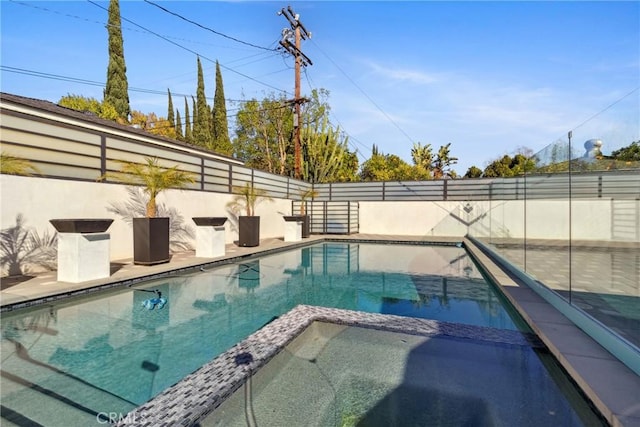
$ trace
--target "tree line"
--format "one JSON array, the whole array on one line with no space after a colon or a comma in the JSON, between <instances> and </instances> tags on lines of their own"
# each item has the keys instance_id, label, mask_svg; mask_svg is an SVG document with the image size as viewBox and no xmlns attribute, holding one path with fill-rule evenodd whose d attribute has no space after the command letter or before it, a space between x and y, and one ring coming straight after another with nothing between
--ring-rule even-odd
<instances>
[{"instance_id":1,"label":"tree line","mask_svg":"<svg viewBox=\"0 0 640 427\"><path fill-rule=\"evenodd\" d=\"M106 85L102 101L70 93L59 100L59 105L81 111L89 111L102 118L134 126L149 132L239 159L249 167L286 176L294 176L294 105L281 94L269 93L262 99L254 98L242 101L236 116L234 138L230 137L222 74L216 60L214 105L208 105L201 61L197 58L197 78L196 95L189 100L185 95L183 111L174 106L171 90L167 89L167 117L130 109L118 0L110 0L108 23L108 36L109 60ZM329 90L314 89L303 105L301 129L302 178L310 183L371 181L421 180L459 178L452 168L459 159L451 154L451 142L441 146L436 150L430 144L414 143L411 152L412 165L396 155L381 153L377 146L373 144L371 156L360 165L356 151L350 149L348 135L330 122ZM521 148L513 156L505 155L488 164L484 169L471 166L461 178L500 177L518 176L530 172L556 172L570 169L570 162L553 162L545 166L537 166L540 162L529 149ZM615 151L606 159L602 156L582 167L601 167L602 160L640 161L640 148L637 140L628 147Z\"/></svg>"}]
</instances>

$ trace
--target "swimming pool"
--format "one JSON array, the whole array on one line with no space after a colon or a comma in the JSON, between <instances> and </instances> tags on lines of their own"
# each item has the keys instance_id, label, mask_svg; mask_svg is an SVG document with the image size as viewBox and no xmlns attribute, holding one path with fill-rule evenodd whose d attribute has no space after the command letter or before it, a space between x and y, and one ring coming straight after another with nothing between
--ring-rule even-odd
<instances>
[{"instance_id":1,"label":"swimming pool","mask_svg":"<svg viewBox=\"0 0 640 427\"><path fill-rule=\"evenodd\" d=\"M278 316L301 304L410 316L511 330L525 327L491 284L487 283L464 249L453 246L440 246L338 243L323 243L299 249L245 260L237 264L223 265L201 272L163 279L95 296L25 311L2 314L2 363L1 392L3 425L24 425L31 421L46 425L101 425L115 414L125 414L177 382ZM167 301L163 308L148 305L160 293Z\"/></svg>"},{"instance_id":2,"label":"swimming pool","mask_svg":"<svg viewBox=\"0 0 640 427\"><path fill-rule=\"evenodd\" d=\"M378 319L376 329L315 321L255 373L213 412L199 422L200 427L283 426L353 427L358 426L520 426L602 426L606 424L566 378L556 375L557 366L540 342L519 339L515 333L486 334L482 328L471 327L473 338L467 332L462 338L453 327L446 334L416 333L409 334L384 330L386 319Z\"/></svg>"}]
</instances>

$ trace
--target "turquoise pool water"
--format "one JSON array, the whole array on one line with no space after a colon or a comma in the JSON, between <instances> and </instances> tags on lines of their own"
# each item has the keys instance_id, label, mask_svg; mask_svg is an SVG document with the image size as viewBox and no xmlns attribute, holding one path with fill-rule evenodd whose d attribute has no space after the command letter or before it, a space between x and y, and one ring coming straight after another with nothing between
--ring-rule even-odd
<instances>
[{"instance_id":1,"label":"turquoise pool water","mask_svg":"<svg viewBox=\"0 0 640 427\"><path fill-rule=\"evenodd\" d=\"M319 322L314 322L250 378L215 410L198 423L202 427L286 426L348 427L429 426L462 426L483 427L506 426L529 427L552 426L571 427L608 425L591 407L565 376L560 375L557 365L546 349L515 342L508 343L494 335L475 339L452 336L424 336ZM477 338L482 336L481 330L476 330Z\"/></svg>"},{"instance_id":2,"label":"turquoise pool water","mask_svg":"<svg viewBox=\"0 0 640 427\"><path fill-rule=\"evenodd\" d=\"M519 319L482 275L463 249L452 246L436 246L336 243L324 243L305 248L247 260L239 264L221 266L202 272L150 282L92 297L5 315L2 319L2 375L0 379L3 425L101 425L113 414L124 414L172 385L278 316L301 304L419 317L506 329L518 329ZM166 300L164 307L151 309L147 301L159 295L150 291L159 291Z\"/></svg>"}]
</instances>

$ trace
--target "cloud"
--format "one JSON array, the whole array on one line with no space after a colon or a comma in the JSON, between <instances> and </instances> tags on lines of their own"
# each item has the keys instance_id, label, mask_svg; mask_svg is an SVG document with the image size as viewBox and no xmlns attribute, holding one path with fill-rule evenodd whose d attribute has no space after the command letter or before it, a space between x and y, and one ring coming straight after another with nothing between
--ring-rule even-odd
<instances>
[{"instance_id":1,"label":"cloud","mask_svg":"<svg viewBox=\"0 0 640 427\"><path fill-rule=\"evenodd\" d=\"M409 83L423 85L431 84L439 81L440 77L436 74L432 74L417 70L384 67L374 62L370 61L366 64L370 67L375 74L380 75L391 80L405 83Z\"/></svg>"}]
</instances>

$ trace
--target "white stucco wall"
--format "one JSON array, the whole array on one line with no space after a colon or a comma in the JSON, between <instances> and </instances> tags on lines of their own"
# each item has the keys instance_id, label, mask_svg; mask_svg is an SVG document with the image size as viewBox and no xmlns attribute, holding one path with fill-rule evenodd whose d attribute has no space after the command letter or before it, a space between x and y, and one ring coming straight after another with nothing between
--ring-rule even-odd
<instances>
[{"instance_id":1,"label":"white stucco wall","mask_svg":"<svg viewBox=\"0 0 640 427\"><path fill-rule=\"evenodd\" d=\"M572 222L569 221L569 202L565 200L470 201L466 202L440 201L390 202L359 202L359 232L365 234L418 235L423 236L462 236L522 238L526 235L528 239L568 239L571 223L571 237L576 240L620 240L621 229L626 240L638 239L640 200L631 200L618 210L625 215L623 229L614 220L619 213L614 212L616 204L609 199L572 200L571 211ZM1 230L15 226L17 215L22 213L26 226L42 236L45 232L51 235L56 232L48 220L60 218L113 218L114 222L109 229L111 240L110 256L112 260L131 258L133 249L131 225L123 218L108 210L113 204L122 205L132 199L124 185L5 175L0 175ZM226 204L232 199L232 195L188 190L169 190L160 194L157 202L177 211L182 218L182 224L193 232L193 238L187 238L187 245L194 248L195 226L191 219L195 216L225 216L229 218L226 224L226 242L231 243L238 238L236 220L227 210ZM284 222L281 216L291 214L291 200L275 199L257 204L256 213L261 216L261 238L280 238L284 236Z\"/></svg>"},{"instance_id":2,"label":"white stucco wall","mask_svg":"<svg viewBox=\"0 0 640 427\"><path fill-rule=\"evenodd\" d=\"M123 204L131 199L124 185L86 182L5 175L0 175L1 219L1 230L15 226L17 214L23 214L24 226L32 229L41 236L46 232L53 235L55 230L48 220L62 218L110 218L115 219L108 231L111 238L111 259L115 260L132 257L133 250L132 231L131 226L123 219L108 210L112 203ZM231 243L238 238L235 218L227 211L226 204L232 199L232 195L188 190L167 190L159 195L158 203L177 210L182 217L184 225L191 228L195 237L195 225L191 219L195 216L228 216L225 236L227 243ZM273 202L265 201L257 205L256 214L261 216L261 238L283 237L284 233L284 222L281 216L291 214L291 201L283 199L273 199ZM191 247L195 247L195 242L191 241Z\"/></svg>"},{"instance_id":3,"label":"white stucco wall","mask_svg":"<svg viewBox=\"0 0 640 427\"><path fill-rule=\"evenodd\" d=\"M476 236L485 237L491 236L496 237L521 238L525 236L530 239L569 239L571 226L571 238L577 240L613 240L612 205L611 199L591 199L587 200L572 200L571 205L571 213L568 200L529 200L525 203L521 200L508 201L432 202L425 201L411 202L360 202L360 233L372 234L455 236L463 236L469 233ZM463 209L467 204L471 208L468 213Z\"/></svg>"}]
</instances>

